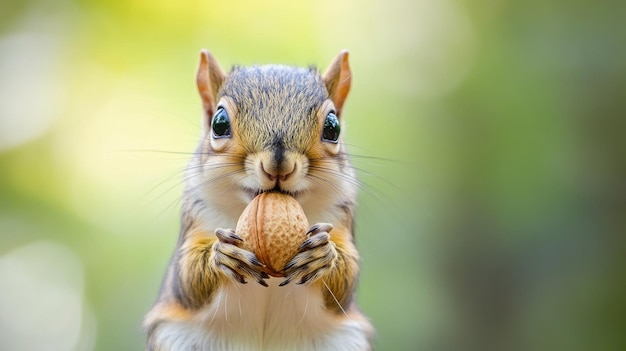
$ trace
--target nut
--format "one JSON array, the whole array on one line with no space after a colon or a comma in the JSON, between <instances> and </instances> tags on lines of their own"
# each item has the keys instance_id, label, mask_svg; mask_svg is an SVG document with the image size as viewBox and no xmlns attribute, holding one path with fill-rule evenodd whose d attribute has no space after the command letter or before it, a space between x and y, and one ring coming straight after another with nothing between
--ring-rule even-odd
<instances>
[{"instance_id":1,"label":"nut","mask_svg":"<svg viewBox=\"0 0 626 351\"><path fill-rule=\"evenodd\" d=\"M308 221L301 206L291 195L275 192L264 192L253 199L244 210L237 223L236 234L244 240L243 248L253 252L261 262L266 265L265 270L269 275L276 277L285 277L280 272L291 258L298 253L298 248L306 238L306 232L309 228Z\"/></svg>"}]
</instances>

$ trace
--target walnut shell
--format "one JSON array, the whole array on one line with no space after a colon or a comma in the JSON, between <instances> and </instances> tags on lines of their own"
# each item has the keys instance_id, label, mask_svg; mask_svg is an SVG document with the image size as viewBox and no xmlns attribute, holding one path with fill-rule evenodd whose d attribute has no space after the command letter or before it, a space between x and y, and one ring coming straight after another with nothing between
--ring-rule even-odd
<instances>
[{"instance_id":1,"label":"walnut shell","mask_svg":"<svg viewBox=\"0 0 626 351\"><path fill-rule=\"evenodd\" d=\"M253 252L261 262L266 265L265 270L269 275L276 277L285 277L279 272L298 251L298 248L306 238L306 233L309 228L308 221L301 206L292 196L276 192L264 192L253 199L247 206L239 218L235 233L244 240L243 248Z\"/></svg>"}]
</instances>

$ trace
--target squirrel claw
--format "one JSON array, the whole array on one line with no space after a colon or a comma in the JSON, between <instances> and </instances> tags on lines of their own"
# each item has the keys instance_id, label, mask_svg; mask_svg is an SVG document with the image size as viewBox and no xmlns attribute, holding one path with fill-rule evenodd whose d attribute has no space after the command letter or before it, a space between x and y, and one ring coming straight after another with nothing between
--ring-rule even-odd
<instances>
[{"instance_id":1,"label":"squirrel claw","mask_svg":"<svg viewBox=\"0 0 626 351\"><path fill-rule=\"evenodd\" d=\"M326 232L327 233L331 231L334 227L332 224L328 223L316 223L307 231L306 236L310 237L322 232Z\"/></svg>"},{"instance_id":2,"label":"squirrel claw","mask_svg":"<svg viewBox=\"0 0 626 351\"><path fill-rule=\"evenodd\" d=\"M268 286L264 280L269 278L269 275L261 269L266 266L259 260L253 252L243 249L237 245L244 241L235 234L232 229L220 229L215 230L218 241L214 242L213 247L213 261L216 267L228 277L242 284L248 283L245 278L249 278L253 279L263 286Z\"/></svg>"},{"instance_id":3,"label":"squirrel claw","mask_svg":"<svg viewBox=\"0 0 626 351\"><path fill-rule=\"evenodd\" d=\"M270 286L262 279L258 279L257 282L261 285L265 287L266 287Z\"/></svg>"},{"instance_id":4,"label":"squirrel claw","mask_svg":"<svg viewBox=\"0 0 626 351\"><path fill-rule=\"evenodd\" d=\"M223 264L219 263L218 262L218 267L221 268L224 273L228 276L242 284L247 284L247 282L244 277L232 268Z\"/></svg>"},{"instance_id":5,"label":"squirrel claw","mask_svg":"<svg viewBox=\"0 0 626 351\"><path fill-rule=\"evenodd\" d=\"M251 263L257 266L262 267L266 267L266 265L261 262L260 261L256 256L251 256L250 259ZM265 274L266 275L268 274L264 272L263 272L261 272ZM269 278L269 276L268 276L264 278Z\"/></svg>"},{"instance_id":6,"label":"squirrel claw","mask_svg":"<svg viewBox=\"0 0 626 351\"><path fill-rule=\"evenodd\" d=\"M298 248L298 252L302 252L308 250L327 244L330 238L330 235L326 232L320 232L320 233L312 236L305 240Z\"/></svg>"},{"instance_id":7,"label":"squirrel claw","mask_svg":"<svg viewBox=\"0 0 626 351\"><path fill-rule=\"evenodd\" d=\"M234 230L232 229L227 229L219 228L215 230L215 234L220 241L226 243L234 245L238 245L238 244L243 242L243 239L237 235L236 235Z\"/></svg>"},{"instance_id":8,"label":"squirrel claw","mask_svg":"<svg viewBox=\"0 0 626 351\"><path fill-rule=\"evenodd\" d=\"M299 285L314 281L325 272L332 267L338 255L335 245L330 239L329 231L333 229L332 224L324 223L319 223L312 226L307 233L308 238L299 246L298 252L285 266L281 272L285 274L286 279L278 285L283 287L295 279Z\"/></svg>"},{"instance_id":9,"label":"squirrel claw","mask_svg":"<svg viewBox=\"0 0 626 351\"><path fill-rule=\"evenodd\" d=\"M304 284L309 281L312 280L318 276L322 268L321 268L317 270L309 273L302 277L296 284L299 285Z\"/></svg>"}]
</instances>

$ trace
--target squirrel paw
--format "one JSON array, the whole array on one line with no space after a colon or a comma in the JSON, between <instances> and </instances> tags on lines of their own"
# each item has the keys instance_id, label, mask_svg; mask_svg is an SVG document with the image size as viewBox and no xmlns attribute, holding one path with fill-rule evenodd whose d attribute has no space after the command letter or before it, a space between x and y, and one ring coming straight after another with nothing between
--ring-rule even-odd
<instances>
[{"instance_id":1,"label":"squirrel paw","mask_svg":"<svg viewBox=\"0 0 626 351\"><path fill-rule=\"evenodd\" d=\"M294 280L298 280L296 284L302 284L314 281L333 266L338 254L335 245L330 239L329 232L333 229L333 225L328 223L317 223L311 227L307 233L307 238L299 247L299 253L294 256L285 266L281 272L285 274L286 279L278 285L283 286Z\"/></svg>"},{"instance_id":2,"label":"squirrel paw","mask_svg":"<svg viewBox=\"0 0 626 351\"><path fill-rule=\"evenodd\" d=\"M216 267L228 277L242 284L247 284L246 277L254 279L260 284L266 287L268 286L264 279L268 279L269 275L262 269L264 266L258 259L254 253L239 247L243 243L243 239L236 235L234 230L218 228L215 233L218 239L213 245L213 259Z\"/></svg>"}]
</instances>

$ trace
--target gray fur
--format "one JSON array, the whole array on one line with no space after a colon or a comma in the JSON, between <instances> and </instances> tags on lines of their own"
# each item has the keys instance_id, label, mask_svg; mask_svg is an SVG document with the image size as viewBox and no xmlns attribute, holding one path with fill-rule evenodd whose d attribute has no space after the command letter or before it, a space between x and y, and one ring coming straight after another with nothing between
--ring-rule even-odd
<instances>
[{"instance_id":1,"label":"gray fur","mask_svg":"<svg viewBox=\"0 0 626 351\"><path fill-rule=\"evenodd\" d=\"M267 149L282 150L305 151L306 147L312 143L314 138L319 138L317 110L329 96L321 76L316 70L278 65L269 65L240 68L236 67L231 71L219 92L220 97L227 96L233 99L238 108L237 118L231 122L237 129L237 133L249 152L253 152ZM258 134L267 136L259 141Z\"/></svg>"}]
</instances>

